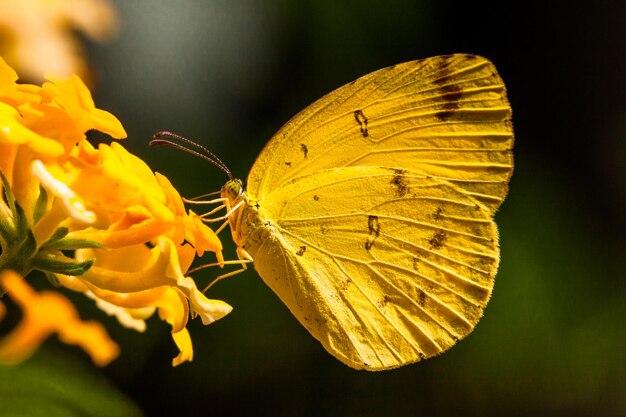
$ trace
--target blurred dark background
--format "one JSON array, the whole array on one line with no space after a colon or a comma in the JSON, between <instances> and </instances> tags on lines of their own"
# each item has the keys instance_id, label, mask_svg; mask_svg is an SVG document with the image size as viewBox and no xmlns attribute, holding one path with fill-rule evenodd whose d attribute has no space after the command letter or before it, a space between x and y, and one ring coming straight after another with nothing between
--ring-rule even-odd
<instances>
[{"instance_id":1,"label":"blurred dark background","mask_svg":"<svg viewBox=\"0 0 626 417\"><path fill-rule=\"evenodd\" d=\"M626 416L626 118L626 3L617 1L570 2L564 1L489 2L421 1L269 1L117 0L124 27L116 44L90 48L90 59L96 73L95 103L119 116L130 134L124 145L170 178L183 195L192 196L220 189L227 177L205 161L172 150L146 147L154 130L170 130L202 143L220 156L237 176L244 179L255 158L271 135L290 117L322 95L373 70L409 60L457 52L481 54L494 62L506 84L514 114L516 167L507 199L496 217L501 233L502 260L493 297L475 331L449 352L425 362L382 373L357 372L342 365L324 351L252 271L221 282L208 295L234 305L231 315L205 328L196 320L189 325L196 353L193 362L173 369L169 362L176 353L166 325L154 318L143 335L122 328L95 310L90 315L106 321L113 336L123 346L120 358L105 370L91 369L84 353L50 343L48 349L61 350L94 373L101 373L149 416L325 416L544 416ZM197 275L201 283L210 280L208 273ZM232 247L226 247L226 257L234 258Z\"/></svg>"}]
</instances>

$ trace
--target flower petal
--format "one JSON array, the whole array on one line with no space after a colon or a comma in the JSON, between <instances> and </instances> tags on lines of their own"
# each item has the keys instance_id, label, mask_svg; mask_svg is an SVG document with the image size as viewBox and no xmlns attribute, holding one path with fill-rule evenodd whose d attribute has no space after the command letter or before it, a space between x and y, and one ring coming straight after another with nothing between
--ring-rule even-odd
<instances>
[{"instance_id":1,"label":"flower petal","mask_svg":"<svg viewBox=\"0 0 626 417\"><path fill-rule=\"evenodd\" d=\"M50 174L41 160L34 160L31 166L33 174L41 181L42 185L63 201L67 210L75 220L85 223L93 223L96 219L96 213L86 209L84 201L72 190L63 182L56 179Z\"/></svg>"},{"instance_id":2,"label":"flower petal","mask_svg":"<svg viewBox=\"0 0 626 417\"><path fill-rule=\"evenodd\" d=\"M63 145L56 140L41 135L24 126L19 112L14 108L0 101L0 143L25 144L32 149L33 152L40 157L53 158L61 156L65 151Z\"/></svg>"},{"instance_id":3,"label":"flower petal","mask_svg":"<svg viewBox=\"0 0 626 417\"><path fill-rule=\"evenodd\" d=\"M90 355L95 364L102 367L118 356L119 347L109 337L104 327L99 323L91 321L87 322L81 321L73 305L64 297L56 292L44 291L38 294L15 272L6 269L0 273L0 283L8 293L22 309L24 314L21 322L5 337L0 342L0 362L10 364L22 361L29 357L51 333L58 333L60 340L66 343L78 345Z\"/></svg>"},{"instance_id":4,"label":"flower petal","mask_svg":"<svg viewBox=\"0 0 626 417\"><path fill-rule=\"evenodd\" d=\"M116 318L121 325L127 328L129 328L141 333L145 332L146 328L146 323L144 318L136 318L134 314L128 309L116 305L102 299L94 295L91 291L88 291L84 294L95 301L97 307L108 315ZM156 309L152 307L142 309L140 314L148 317L152 315Z\"/></svg>"},{"instance_id":5,"label":"flower petal","mask_svg":"<svg viewBox=\"0 0 626 417\"><path fill-rule=\"evenodd\" d=\"M193 360L193 348L190 336L188 330L185 328L178 332L173 332L172 335L173 339L180 351L179 355L172 360L172 366L177 366L184 362Z\"/></svg>"}]
</instances>

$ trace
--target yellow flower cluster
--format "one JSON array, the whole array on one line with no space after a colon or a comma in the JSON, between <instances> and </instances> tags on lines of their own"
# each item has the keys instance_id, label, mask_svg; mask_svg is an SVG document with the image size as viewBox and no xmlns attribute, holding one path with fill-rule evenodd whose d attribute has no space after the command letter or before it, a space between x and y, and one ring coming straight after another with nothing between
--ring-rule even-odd
<instances>
[{"instance_id":1,"label":"yellow flower cluster","mask_svg":"<svg viewBox=\"0 0 626 417\"><path fill-rule=\"evenodd\" d=\"M45 72L68 76L72 74L78 74L82 77L88 76L88 68L77 32L81 32L86 37L96 41L107 41L118 32L118 18L116 10L109 0L0 0L0 54L19 71L22 76L30 80L42 80Z\"/></svg>"},{"instance_id":2,"label":"yellow flower cluster","mask_svg":"<svg viewBox=\"0 0 626 417\"><path fill-rule=\"evenodd\" d=\"M63 340L80 345L101 365L116 357L118 347L112 342L103 343L103 331L72 331L78 328L86 328L66 300L50 294L37 295L16 281L15 274L1 271L13 270L25 277L33 270L41 270L55 284L88 295L104 311L116 317L122 325L143 332L146 320L155 313L171 326L172 336L180 351L173 364L191 360L194 354L186 326L189 316L199 316L206 325L228 314L232 307L221 301L208 299L185 274L195 256L207 251L214 252L218 262L223 262L220 239L192 211L186 212L182 199L167 178L151 170L143 161L127 151L118 143L93 147L85 138L86 131L95 129L118 139L127 136L121 124L112 114L96 108L89 91L77 75L67 79L52 78L41 86L17 83L17 74L0 58L0 169L4 198L0 198L0 286L25 310L22 326L0 341L0 363L21 360L52 332L57 332ZM54 325L42 322L46 310L54 320Z\"/></svg>"}]
</instances>

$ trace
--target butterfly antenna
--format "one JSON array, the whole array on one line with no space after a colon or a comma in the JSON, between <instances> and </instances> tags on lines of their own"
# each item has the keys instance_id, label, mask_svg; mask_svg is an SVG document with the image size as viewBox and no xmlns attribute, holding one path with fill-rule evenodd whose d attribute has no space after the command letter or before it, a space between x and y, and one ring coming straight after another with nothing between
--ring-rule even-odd
<instances>
[{"instance_id":1,"label":"butterfly antenna","mask_svg":"<svg viewBox=\"0 0 626 417\"><path fill-rule=\"evenodd\" d=\"M186 138L168 131L161 131L155 133L152 140L149 142L149 146L166 145L186 152L206 160L218 167L227 174L231 181L233 178L232 173L224 163L213 153L205 147ZM195 147L204 152L202 153L168 139L162 139L164 138L169 138L174 139Z\"/></svg>"}]
</instances>

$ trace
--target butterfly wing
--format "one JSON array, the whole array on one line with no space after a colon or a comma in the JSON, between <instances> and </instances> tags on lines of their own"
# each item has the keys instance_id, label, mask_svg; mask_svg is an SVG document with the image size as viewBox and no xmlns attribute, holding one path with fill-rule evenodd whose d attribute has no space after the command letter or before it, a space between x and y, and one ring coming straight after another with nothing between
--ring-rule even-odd
<instances>
[{"instance_id":1,"label":"butterfly wing","mask_svg":"<svg viewBox=\"0 0 626 417\"><path fill-rule=\"evenodd\" d=\"M261 198L279 186L295 178L308 175L323 169L352 166L385 166L422 172L451 182L472 194L493 212L497 209L506 194L508 181L512 171L512 144L511 110L506 98L505 88L493 65L486 59L472 55L454 54L405 63L376 71L338 89L319 100L291 119L269 142L256 161L248 178L247 193L254 198Z\"/></svg>"},{"instance_id":2,"label":"butterfly wing","mask_svg":"<svg viewBox=\"0 0 626 417\"><path fill-rule=\"evenodd\" d=\"M249 248L255 259L255 267L264 280L284 302L295 316L328 351L349 366L359 369L379 370L397 367L444 351L470 332L480 317L490 295L499 259L496 228L488 208L453 184L422 173L385 168L357 166L319 171L284 184L259 202L259 215L269 234L260 246Z\"/></svg>"},{"instance_id":3,"label":"butterfly wing","mask_svg":"<svg viewBox=\"0 0 626 417\"><path fill-rule=\"evenodd\" d=\"M325 96L294 117L267 143L248 176L247 195L259 217L242 228L244 247L253 257L256 270L297 318L336 358L353 367L375 370L392 368L443 352L474 328L490 295L499 259L496 227L491 218L505 196L513 165L511 111L502 82L489 60L471 55L451 55L410 62L371 73Z\"/></svg>"}]
</instances>

